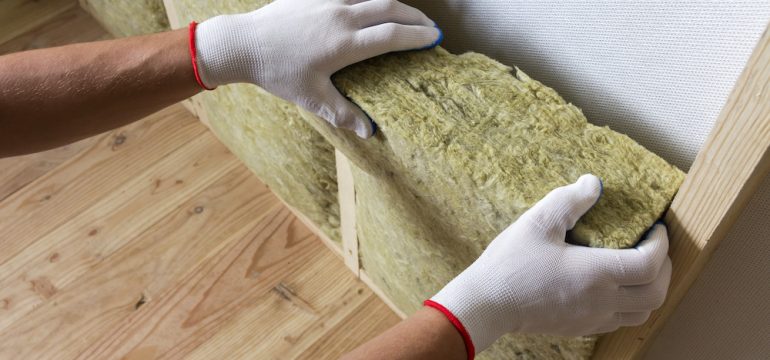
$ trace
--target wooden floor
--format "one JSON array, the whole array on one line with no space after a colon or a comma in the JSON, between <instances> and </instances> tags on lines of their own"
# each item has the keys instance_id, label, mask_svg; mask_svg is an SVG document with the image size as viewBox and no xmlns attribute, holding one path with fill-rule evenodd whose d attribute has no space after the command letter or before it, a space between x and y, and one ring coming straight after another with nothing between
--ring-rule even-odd
<instances>
[{"instance_id":1,"label":"wooden floor","mask_svg":"<svg viewBox=\"0 0 770 360\"><path fill-rule=\"evenodd\" d=\"M180 105L175 105L128 126L60 149L22 157L0 159L0 359L99 359L200 358L317 359L334 358L396 323L399 319L326 248L280 201ZM0 53L108 37L95 22L70 1L7 1L0 2ZM27 17L46 21L15 21ZM12 17L10 9L23 14Z\"/></svg>"}]
</instances>

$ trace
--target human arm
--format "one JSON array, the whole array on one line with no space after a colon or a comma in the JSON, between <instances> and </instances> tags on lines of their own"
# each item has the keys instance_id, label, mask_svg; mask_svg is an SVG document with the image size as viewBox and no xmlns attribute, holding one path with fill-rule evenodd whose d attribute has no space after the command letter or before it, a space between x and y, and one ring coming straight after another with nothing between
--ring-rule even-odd
<instances>
[{"instance_id":1,"label":"human arm","mask_svg":"<svg viewBox=\"0 0 770 360\"><path fill-rule=\"evenodd\" d=\"M201 23L193 33L192 53L187 29L153 35L30 51L0 57L0 157L42 150L77 140L124 124L195 94L201 86L208 88L234 83L251 83L317 114L335 126L355 131L362 139L374 134L374 125L360 108L350 102L333 87L330 78L333 73L356 62L388 52L436 46L441 38L441 31L420 11L394 0L278 0L250 13L217 16ZM196 55L198 86L190 53Z\"/></svg>"},{"instance_id":2,"label":"human arm","mask_svg":"<svg viewBox=\"0 0 770 360\"><path fill-rule=\"evenodd\" d=\"M422 359L462 360L466 358L465 347L462 337L455 328L447 319L445 315L433 308L424 307L405 320L394 326L371 341L367 342L350 353L342 357L343 360L399 360Z\"/></svg>"},{"instance_id":3,"label":"human arm","mask_svg":"<svg viewBox=\"0 0 770 360\"><path fill-rule=\"evenodd\" d=\"M195 94L200 89L194 79L187 43L187 31L180 30L145 36L80 44L15 53L0 57L0 157L18 155L56 147L121 126Z\"/></svg>"},{"instance_id":4,"label":"human arm","mask_svg":"<svg viewBox=\"0 0 770 360\"><path fill-rule=\"evenodd\" d=\"M533 333L569 336L588 335L613 331L619 327L641 325L664 301L671 275L671 262L667 255L668 241L665 226L657 223L635 248L621 250L592 248L568 244L565 240L567 230L572 228L580 217L595 204L602 192L601 182L594 175L584 175L576 183L555 189L495 238L476 261L424 304L446 315L445 324L451 324L464 341L464 356L471 358L488 347L501 336L510 332ZM407 344L393 340L394 336L383 335L372 340L377 345L365 344L365 348L383 349L380 357L367 357L375 359L390 358L387 349L409 346L409 342L422 342L422 335L418 330L400 336ZM416 355L399 358L412 360L429 358Z\"/></svg>"}]
</instances>

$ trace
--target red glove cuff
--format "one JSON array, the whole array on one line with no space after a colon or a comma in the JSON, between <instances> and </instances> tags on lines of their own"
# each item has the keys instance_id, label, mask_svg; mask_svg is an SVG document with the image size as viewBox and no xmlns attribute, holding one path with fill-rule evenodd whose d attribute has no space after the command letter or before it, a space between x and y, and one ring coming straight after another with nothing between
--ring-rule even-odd
<instances>
[{"instance_id":1,"label":"red glove cuff","mask_svg":"<svg viewBox=\"0 0 770 360\"><path fill-rule=\"evenodd\" d=\"M424 300L424 306L431 307L443 313L452 324L458 331L463 339L465 346L468 360L473 360L475 356L475 349L471 338L469 334L461 322L447 309L442 305L438 303L431 300Z\"/></svg>"},{"instance_id":2,"label":"red glove cuff","mask_svg":"<svg viewBox=\"0 0 770 360\"><path fill-rule=\"evenodd\" d=\"M200 87L206 90L213 90L213 88L209 88L202 82L197 64L197 57L195 41L195 33L197 25L196 21L192 21L189 25L189 50L193 69L195 78L197 82Z\"/></svg>"}]
</instances>

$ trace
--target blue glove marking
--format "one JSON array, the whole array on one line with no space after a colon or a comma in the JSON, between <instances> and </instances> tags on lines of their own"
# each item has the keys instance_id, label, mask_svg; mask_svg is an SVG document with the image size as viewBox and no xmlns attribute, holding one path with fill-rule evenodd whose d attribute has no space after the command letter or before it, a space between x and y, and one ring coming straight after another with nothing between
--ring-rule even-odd
<instances>
[{"instance_id":1,"label":"blue glove marking","mask_svg":"<svg viewBox=\"0 0 770 360\"><path fill-rule=\"evenodd\" d=\"M444 39L444 35L443 31L439 28L437 24L434 23L434 27L438 30L439 34L438 38L431 44L425 47L417 49L415 50L426 50L434 48L440 44L443 40Z\"/></svg>"},{"instance_id":2,"label":"blue glove marking","mask_svg":"<svg viewBox=\"0 0 770 360\"><path fill-rule=\"evenodd\" d=\"M589 212L593 207L595 207L597 203L598 203L602 196L604 191L603 181L600 177L599 179L600 183L600 193L593 205L589 208Z\"/></svg>"},{"instance_id":3,"label":"blue glove marking","mask_svg":"<svg viewBox=\"0 0 770 360\"><path fill-rule=\"evenodd\" d=\"M378 125L366 114L368 119L369 119L372 125L372 132L371 136L375 136L378 130Z\"/></svg>"}]
</instances>

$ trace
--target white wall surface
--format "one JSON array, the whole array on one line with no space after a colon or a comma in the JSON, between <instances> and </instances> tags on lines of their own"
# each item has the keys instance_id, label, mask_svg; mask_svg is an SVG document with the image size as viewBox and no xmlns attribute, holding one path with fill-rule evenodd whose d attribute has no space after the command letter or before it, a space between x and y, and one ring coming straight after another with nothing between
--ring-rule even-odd
<instances>
[{"instance_id":1,"label":"white wall surface","mask_svg":"<svg viewBox=\"0 0 770 360\"><path fill-rule=\"evenodd\" d=\"M445 32L445 48L457 53L471 50L486 54L508 65L515 65L534 78L556 89L569 101L582 108L590 121L627 134L645 146L684 170L688 170L714 123L728 95L770 18L770 0L717 1L695 0L669 1L552 1L474 0L402 0L421 9L434 19ZM765 181L759 192L665 328L649 354L648 359L770 359L770 195L770 181Z\"/></svg>"},{"instance_id":2,"label":"white wall surface","mask_svg":"<svg viewBox=\"0 0 770 360\"><path fill-rule=\"evenodd\" d=\"M754 197L724 241L714 254L709 264L690 290L647 354L647 359L746 359L770 359L770 190L770 175L762 185L760 194Z\"/></svg>"},{"instance_id":3,"label":"white wall surface","mask_svg":"<svg viewBox=\"0 0 770 360\"><path fill-rule=\"evenodd\" d=\"M770 1L715 1L693 0L671 1L552 1L474 0L403 0L430 15L446 33L444 46L452 52L476 51L486 54L508 65L517 66L534 78L556 89L569 101L582 108L590 121L625 133L684 170L688 169L710 130L727 96L770 17Z\"/></svg>"}]
</instances>

